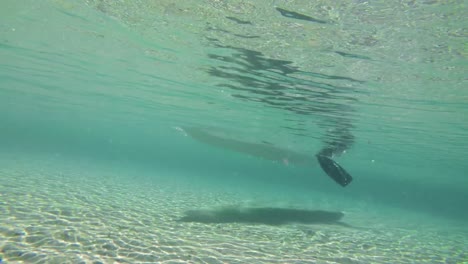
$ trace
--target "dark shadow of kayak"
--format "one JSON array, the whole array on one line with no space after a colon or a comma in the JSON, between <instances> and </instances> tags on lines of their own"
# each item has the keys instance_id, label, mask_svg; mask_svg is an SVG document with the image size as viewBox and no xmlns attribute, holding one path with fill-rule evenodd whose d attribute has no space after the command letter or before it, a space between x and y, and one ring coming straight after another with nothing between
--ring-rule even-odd
<instances>
[{"instance_id":1,"label":"dark shadow of kayak","mask_svg":"<svg viewBox=\"0 0 468 264\"><path fill-rule=\"evenodd\" d=\"M344 217L344 213L340 212L317 210L311 210L284 208L265 207L257 208L250 208L228 207L227 208L204 210L192 210L186 211L184 216L179 219L179 221L186 222L195 222L208 224L219 223L248 223L255 224L278 225L282 225L295 223L304 224L330 224L334 225L349 226L346 224L339 221Z\"/></svg>"}]
</instances>

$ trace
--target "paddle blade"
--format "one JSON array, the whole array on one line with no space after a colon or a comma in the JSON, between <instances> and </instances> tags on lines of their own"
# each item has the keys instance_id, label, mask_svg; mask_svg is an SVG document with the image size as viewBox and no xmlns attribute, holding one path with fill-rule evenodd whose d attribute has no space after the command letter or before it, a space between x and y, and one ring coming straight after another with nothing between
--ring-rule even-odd
<instances>
[{"instance_id":1,"label":"paddle blade","mask_svg":"<svg viewBox=\"0 0 468 264\"><path fill-rule=\"evenodd\" d=\"M317 155L317 158L320 165L324 172L336 182L342 186L344 187L348 185L352 180L353 179L351 175L342 167L340 165L330 158L326 156L321 155Z\"/></svg>"}]
</instances>

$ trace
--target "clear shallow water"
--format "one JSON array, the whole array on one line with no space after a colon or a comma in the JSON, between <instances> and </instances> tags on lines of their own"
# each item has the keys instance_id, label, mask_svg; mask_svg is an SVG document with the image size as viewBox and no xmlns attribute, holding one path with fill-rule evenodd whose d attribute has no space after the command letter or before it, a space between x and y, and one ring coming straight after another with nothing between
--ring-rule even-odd
<instances>
[{"instance_id":1,"label":"clear shallow water","mask_svg":"<svg viewBox=\"0 0 468 264\"><path fill-rule=\"evenodd\" d=\"M241 223L178 225L175 220L190 209L211 209L226 206L296 208L345 212L343 222L359 227L372 226L371 234L315 224L312 229L331 237L332 246L323 250L300 251L310 237L271 245L272 252L257 253L258 261L271 262L282 245L295 252L282 262L331 261L382 262L421 256L433 246L447 248L432 259L420 259L427 262L443 262L444 256L453 256L448 262L466 261L466 245L460 240L466 233L468 183L466 172L468 95L466 88L467 46L463 15L467 7L461 2L444 3L419 1L398 4L378 1L355 1L344 4L325 1L303 4L278 1L271 5L244 1L169 2L147 3L136 1L4 1L0 10L0 141L4 154L2 176L3 238L0 242L5 260L18 261L29 251L39 254L37 261L58 256L75 263L80 256L89 261L157 262L156 253L145 252L149 259L131 258L130 252L143 252L131 247L129 240L119 245L121 257L108 255L98 250L100 242L80 242L73 251L67 251L67 245L39 244L29 241L24 230L31 226L43 227L50 234L63 231L64 227L42 220L62 202L73 209L76 204L63 197L100 197L81 202L81 207L64 217L52 212L54 219L83 221L83 225L72 226L75 231L94 236L83 210L100 220L98 207L114 204L102 212L132 213L122 226L129 226L141 216L162 221L143 223L138 231L127 233L125 237L147 247L154 238L142 238L145 228L159 230L174 250L165 260L208 261L195 258L199 248L209 248L204 257L232 262L253 244L269 240L250 238L235 231L264 228ZM325 143L352 135L347 153L336 159L354 176L354 182L345 188L338 186L321 171L314 157ZM372 252L337 246L341 240L353 237L360 241L387 231L395 235L385 237L385 244L370 239ZM189 258L181 253L187 233L194 232L212 242L194 246ZM228 240L240 250L223 260L214 245ZM120 199L99 195L102 177L110 180L108 194L116 187ZM267 228L260 233L279 235L304 229L287 226ZM406 246L417 249L405 251L395 245L411 231L415 239ZM215 227L234 234L223 238L207 235ZM132 209L144 200L152 201L137 212ZM64 196L57 176L70 188ZM143 186L146 190L139 200L132 198ZM184 194L191 193L195 205L187 203ZM119 218L112 218L102 226L114 226ZM34 209L34 201L40 201L46 209ZM296 13L304 14L322 22L307 20ZM237 259L241 262L255 259L255 255ZM183 190L180 196L171 192L173 187ZM35 185L44 192L26 191ZM55 235L43 235L52 241L58 241ZM83 185L70 181L88 179ZM18 213L17 206L32 214ZM296 12L285 16L284 9Z\"/></svg>"}]
</instances>

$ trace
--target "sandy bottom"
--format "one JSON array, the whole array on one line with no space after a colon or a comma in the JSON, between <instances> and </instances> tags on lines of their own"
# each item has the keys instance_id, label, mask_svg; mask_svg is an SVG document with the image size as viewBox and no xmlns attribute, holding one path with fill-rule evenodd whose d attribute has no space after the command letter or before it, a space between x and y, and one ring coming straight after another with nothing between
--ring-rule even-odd
<instances>
[{"instance_id":1,"label":"sandy bottom","mask_svg":"<svg viewBox=\"0 0 468 264\"><path fill-rule=\"evenodd\" d=\"M296 224L275 225L240 223L204 223L179 221L187 210L216 208L228 206L274 206L284 208L294 206L308 209L339 210L341 203L326 197L317 198L315 204L284 204L282 200L255 194L250 197L233 189L206 188L172 178L155 176L136 171L92 166L85 162L74 164L57 161L57 157L46 159L19 158L11 156L1 158L0 165L0 252L3 263L461 263L468 261L468 230L465 224L440 220L428 221L428 216L412 214L394 209L377 209L363 202L353 209L348 207L342 222L347 224Z\"/></svg>"}]
</instances>

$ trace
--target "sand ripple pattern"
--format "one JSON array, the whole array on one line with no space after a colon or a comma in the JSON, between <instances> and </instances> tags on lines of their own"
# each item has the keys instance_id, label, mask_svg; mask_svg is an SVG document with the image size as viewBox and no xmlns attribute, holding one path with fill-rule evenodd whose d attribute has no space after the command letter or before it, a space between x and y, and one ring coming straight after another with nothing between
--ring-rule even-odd
<instances>
[{"instance_id":1,"label":"sand ripple pattern","mask_svg":"<svg viewBox=\"0 0 468 264\"><path fill-rule=\"evenodd\" d=\"M188 223L177 221L187 210L238 203L238 197L231 194L191 190L179 184L161 179L123 175L114 171L92 170L78 172L75 168L56 170L28 162L27 166L1 166L0 174L0 250L4 263L411 263L459 263L467 260L468 245L466 229L458 232L445 232L435 229L400 228L382 223L381 219L372 226L361 224L361 219L347 215L346 221L357 228L327 225L307 225L293 224L278 226L238 223L216 224Z\"/></svg>"}]
</instances>

